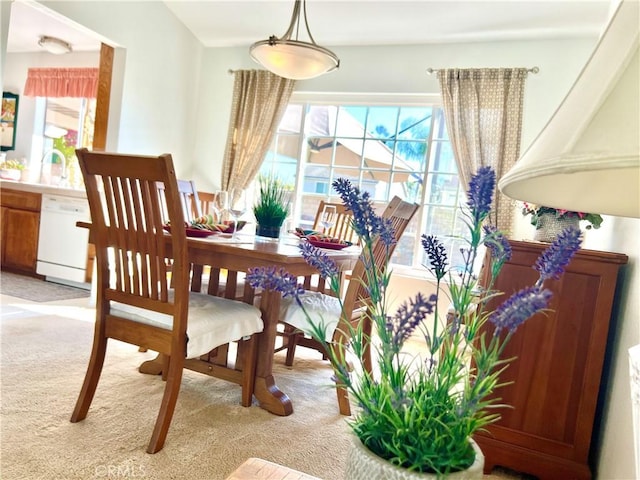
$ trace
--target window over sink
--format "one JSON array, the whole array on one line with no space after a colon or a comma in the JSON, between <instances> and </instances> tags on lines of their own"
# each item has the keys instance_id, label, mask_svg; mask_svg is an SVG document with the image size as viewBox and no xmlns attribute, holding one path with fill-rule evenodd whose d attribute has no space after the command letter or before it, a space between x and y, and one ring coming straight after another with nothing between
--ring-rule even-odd
<instances>
[{"instance_id":1,"label":"window over sink","mask_svg":"<svg viewBox=\"0 0 640 480\"><path fill-rule=\"evenodd\" d=\"M33 151L41 151L39 182L43 184L60 186L72 188L82 188L82 177L75 154L75 149L82 147L92 148L95 113L96 98L44 97L36 97L36 122L42 126L42 137L34 136Z\"/></svg>"}]
</instances>

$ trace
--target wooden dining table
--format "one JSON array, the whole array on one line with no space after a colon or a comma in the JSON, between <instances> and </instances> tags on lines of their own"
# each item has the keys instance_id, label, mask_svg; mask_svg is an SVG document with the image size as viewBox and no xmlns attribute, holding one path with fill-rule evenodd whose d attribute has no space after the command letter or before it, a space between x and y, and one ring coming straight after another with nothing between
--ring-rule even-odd
<instances>
[{"instance_id":1,"label":"wooden dining table","mask_svg":"<svg viewBox=\"0 0 640 480\"><path fill-rule=\"evenodd\" d=\"M298 247L300 240L294 236L281 238L277 241L263 239L254 235L237 233L235 240L214 235L206 239L188 238L188 259L193 263L227 270L226 297L232 297L236 289L235 279L238 273L246 272L249 268L273 266L281 267L293 275L305 277L318 273L315 268L306 263ZM277 387L273 372L274 351L277 333L277 327L280 317L280 293L268 290L261 293L259 306L264 324L263 332L258 335L257 361L254 388L254 394L261 407L277 415L290 415L293 411L293 406L288 396ZM341 250L324 250L336 263L341 271L351 270L357 261L360 251L358 247L351 247ZM253 295L246 284L243 297L245 301L253 303Z\"/></svg>"},{"instance_id":2,"label":"wooden dining table","mask_svg":"<svg viewBox=\"0 0 640 480\"><path fill-rule=\"evenodd\" d=\"M238 232L234 239L227 235L215 235L205 238L187 238L189 260L195 267L207 266L214 270L223 269L226 273L225 286L221 293L228 298L238 298L236 281L239 274L247 272L249 268L273 266L284 269L295 276L306 277L319 273L315 268L306 263L298 247L300 240L291 234L277 240L266 240L249 233ZM254 395L260 407L276 415L287 416L294 412L291 400L277 385L273 373L274 352L280 315L280 292L266 290L260 293L259 304L265 328L258 336L258 342L254 386ZM241 383L241 372L238 367L229 368L218 353L196 359L185 360L185 367L192 370L239 384ZM336 262L340 271L350 271L356 263L360 253L359 247L353 246L340 250L322 250ZM162 359L158 357L143 363L140 367L141 373L158 374L162 371ZM246 302L254 304L254 291L246 284L241 298ZM216 284L209 284L207 292L219 296L221 291ZM200 291L199 277L192 284L192 290ZM78 226L90 228L90 223L78 222ZM242 355L237 358L242 362ZM168 242L171 236L167 235Z\"/></svg>"}]
</instances>

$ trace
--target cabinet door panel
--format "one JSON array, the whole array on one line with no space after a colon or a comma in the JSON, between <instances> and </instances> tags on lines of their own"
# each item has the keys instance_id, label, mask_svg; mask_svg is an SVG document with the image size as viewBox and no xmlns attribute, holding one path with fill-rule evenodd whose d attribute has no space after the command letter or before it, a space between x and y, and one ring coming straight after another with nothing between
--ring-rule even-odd
<instances>
[{"instance_id":1,"label":"cabinet door panel","mask_svg":"<svg viewBox=\"0 0 640 480\"><path fill-rule=\"evenodd\" d=\"M4 244L2 248L4 254L3 265L31 272L35 272L37 255L39 220L39 213L21 210L7 209L3 209L3 219L2 221L4 230L3 235Z\"/></svg>"},{"instance_id":2,"label":"cabinet door panel","mask_svg":"<svg viewBox=\"0 0 640 480\"><path fill-rule=\"evenodd\" d=\"M485 466L501 465L538 476L542 480L560 478L591 478L588 457L613 299L619 266L627 262L627 256L581 249L575 256L561 279L544 282L554 294L548 311L532 317L516 331L503 353L503 358L515 358L500 378L508 384L494 392L501 402L511 407L501 410L501 419L475 437L485 454ZM490 311L513 293L534 283L539 273L531 267L547 245L527 242L512 242L513 256L504 266L495 284L495 289L504 292L504 296L493 300L488 306Z\"/></svg>"}]
</instances>

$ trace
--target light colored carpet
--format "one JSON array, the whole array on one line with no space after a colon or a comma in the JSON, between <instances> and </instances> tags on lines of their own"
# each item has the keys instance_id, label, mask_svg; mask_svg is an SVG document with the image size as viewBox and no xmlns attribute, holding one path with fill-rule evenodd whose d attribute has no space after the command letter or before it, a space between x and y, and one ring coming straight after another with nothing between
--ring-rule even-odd
<instances>
[{"instance_id":1,"label":"light colored carpet","mask_svg":"<svg viewBox=\"0 0 640 480\"><path fill-rule=\"evenodd\" d=\"M167 479L223 479L249 457L260 457L326 479L341 479L349 435L345 419L338 414L334 391L326 389L331 371L319 358L297 361L295 371L285 367L281 356L276 361L275 374L279 385L293 400L294 414L287 417L275 416L254 405L248 408L240 406L240 387L190 371L185 372L176 410L164 449L155 455L145 453L162 395L163 383L160 377L143 375L137 372L138 364L154 355L115 341L110 342L101 380L87 419L76 424L68 422L83 379L91 344L93 310L80 307L50 306L51 315L32 303L17 308L14 304L3 304L1 328L2 343L1 476L2 480L122 478Z\"/></svg>"},{"instance_id":2,"label":"light colored carpet","mask_svg":"<svg viewBox=\"0 0 640 480\"><path fill-rule=\"evenodd\" d=\"M90 293L88 290L46 281L31 277L7 272L1 272L0 277L0 293L4 295L8 295L26 300L38 302L46 302L89 297Z\"/></svg>"},{"instance_id":3,"label":"light colored carpet","mask_svg":"<svg viewBox=\"0 0 640 480\"><path fill-rule=\"evenodd\" d=\"M138 365L155 354L138 352L137 348L111 340L101 380L87 419L76 424L68 422L84 376L91 345L94 310L87 307L87 299L44 304L25 302L2 295L1 341L1 447L0 476L3 480L102 479L120 478L212 480L223 479L249 457L260 457L327 480L341 479L350 435L345 417L339 416L334 391L329 388L330 367L311 351L295 362L295 369L285 368L281 354L276 355L275 374L278 385L292 398L294 413L287 417L277 417L255 406L244 408L239 405L240 390L238 386L189 371L185 372L176 410L164 449L155 455L145 453L162 395L163 383L160 377L143 375L137 372ZM500 474L484 478L517 478Z\"/></svg>"}]
</instances>

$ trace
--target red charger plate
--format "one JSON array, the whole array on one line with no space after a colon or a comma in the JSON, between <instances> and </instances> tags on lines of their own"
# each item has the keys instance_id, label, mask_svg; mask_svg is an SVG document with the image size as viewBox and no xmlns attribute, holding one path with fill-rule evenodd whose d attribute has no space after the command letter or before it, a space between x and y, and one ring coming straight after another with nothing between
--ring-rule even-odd
<instances>
[{"instance_id":1,"label":"red charger plate","mask_svg":"<svg viewBox=\"0 0 640 480\"><path fill-rule=\"evenodd\" d=\"M336 243L328 242L306 238L307 241L314 246L320 248L330 249L335 250L339 250L343 249L352 245L352 242Z\"/></svg>"},{"instance_id":2,"label":"red charger plate","mask_svg":"<svg viewBox=\"0 0 640 480\"><path fill-rule=\"evenodd\" d=\"M208 230L196 229L192 229L187 227L186 230L186 235L189 237L200 238L204 238L219 232L217 232ZM171 227L167 225L163 226L163 227L167 232L171 232Z\"/></svg>"},{"instance_id":3,"label":"red charger plate","mask_svg":"<svg viewBox=\"0 0 640 480\"><path fill-rule=\"evenodd\" d=\"M232 221L224 221L227 226L226 230L221 230L222 233L233 233L234 231L234 222ZM240 231L245 226L247 222L242 220L239 220L237 224L237 231Z\"/></svg>"}]
</instances>

